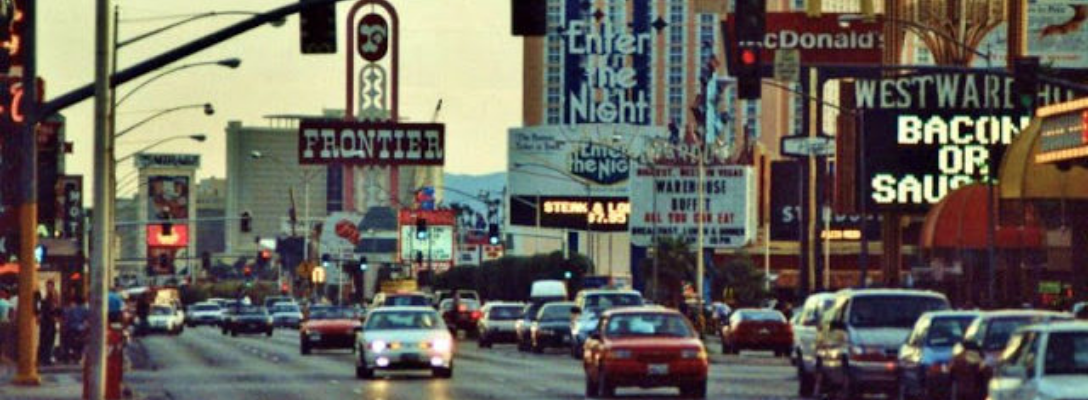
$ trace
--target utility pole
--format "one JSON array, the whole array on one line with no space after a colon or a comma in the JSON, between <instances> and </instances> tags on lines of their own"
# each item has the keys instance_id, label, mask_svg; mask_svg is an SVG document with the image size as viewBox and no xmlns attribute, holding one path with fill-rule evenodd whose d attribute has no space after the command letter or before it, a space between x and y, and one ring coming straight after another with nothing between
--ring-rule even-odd
<instances>
[{"instance_id":1,"label":"utility pole","mask_svg":"<svg viewBox=\"0 0 1088 400\"><path fill-rule=\"evenodd\" d=\"M19 267L18 341L21 349L18 356L18 370L13 382L20 385L40 385L40 378L37 368L37 352L39 345L35 331L35 296L37 285L35 250L37 246L37 141L35 136L37 121L44 119L36 105L38 97L36 79L36 0L26 0L23 12L24 23L22 37L24 47L22 80L23 94L21 100L25 118L13 143L13 147L23 150L16 152L14 163L18 181L15 192L17 200L20 242L19 255Z\"/></svg>"},{"instance_id":2,"label":"utility pole","mask_svg":"<svg viewBox=\"0 0 1088 400\"><path fill-rule=\"evenodd\" d=\"M108 291L107 272L112 262L110 258L109 223L114 220L111 195L113 183L110 165L112 160L113 137L109 124L111 93L109 89L112 54L111 40L113 27L109 15L111 0L96 0L94 110L94 202L95 212L93 224L94 244L90 277L90 328L86 362L87 371L84 397L93 400L103 399L105 394L105 369L107 350L106 336L107 322L107 295Z\"/></svg>"}]
</instances>

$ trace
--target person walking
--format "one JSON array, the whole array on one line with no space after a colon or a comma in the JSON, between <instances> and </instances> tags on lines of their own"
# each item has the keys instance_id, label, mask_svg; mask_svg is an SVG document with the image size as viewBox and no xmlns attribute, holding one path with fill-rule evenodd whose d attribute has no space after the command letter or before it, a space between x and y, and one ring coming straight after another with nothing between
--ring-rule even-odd
<instances>
[{"instance_id":1,"label":"person walking","mask_svg":"<svg viewBox=\"0 0 1088 400\"><path fill-rule=\"evenodd\" d=\"M56 327L60 306L59 296L54 283L52 280L47 280L45 292L41 299L39 307L40 340L39 341L38 356L40 365L51 365L53 362L53 358L56 339Z\"/></svg>"},{"instance_id":2,"label":"person walking","mask_svg":"<svg viewBox=\"0 0 1088 400\"><path fill-rule=\"evenodd\" d=\"M78 363L82 358L83 350L87 331L88 333L88 322L90 311L87 305L79 294L74 294L68 306L64 309L62 321L61 350L63 361Z\"/></svg>"},{"instance_id":3,"label":"person walking","mask_svg":"<svg viewBox=\"0 0 1088 400\"><path fill-rule=\"evenodd\" d=\"M146 334L149 328L149 323L148 319L150 314L150 293L146 293L138 297L136 308L137 319L139 320L136 331L138 336Z\"/></svg>"}]
</instances>

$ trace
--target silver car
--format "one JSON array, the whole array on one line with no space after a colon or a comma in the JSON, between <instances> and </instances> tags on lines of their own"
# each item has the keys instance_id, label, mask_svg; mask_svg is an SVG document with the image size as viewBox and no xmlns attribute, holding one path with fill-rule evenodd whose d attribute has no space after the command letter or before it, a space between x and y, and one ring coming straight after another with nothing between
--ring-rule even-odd
<instances>
[{"instance_id":1,"label":"silver car","mask_svg":"<svg viewBox=\"0 0 1088 400\"><path fill-rule=\"evenodd\" d=\"M361 332L357 334L355 346L358 356L356 363L356 376L361 379L372 379L376 371L384 371L414 369L430 369L434 377L445 379L451 378L453 373L454 339L437 311L430 307L410 306L381 307L367 314L366 322Z\"/></svg>"},{"instance_id":2,"label":"silver car","mask_svg":"<svg viewBox=\"0 0 1088 400\"><path fill-rule=\"evenodd\" d=\"M493 302L485 305L482 310L482 316L477 323L477 334L478 346L481 348L490 348L492 344L501 342L512 343L516 342L516 332L515 327L517 320L521 318L525 305L522 303L503 303Z\"/></svg>"}]
</instances>

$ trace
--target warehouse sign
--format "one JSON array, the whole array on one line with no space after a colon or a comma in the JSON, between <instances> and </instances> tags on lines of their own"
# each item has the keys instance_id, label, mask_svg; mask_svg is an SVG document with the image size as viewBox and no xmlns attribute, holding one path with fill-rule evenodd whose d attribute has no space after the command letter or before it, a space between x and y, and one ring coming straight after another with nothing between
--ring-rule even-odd
<instances>
[{"instance_id":1,"label":"warehouse sign","mask_svg":"<svg viewBox=\"0 0 1088 400\"><path fill-rule=\"evenodd\" d=\"M303 120L299 126L299 164L308 165L320 164L324 165L331 164L374 166L398 166L405 165L428 166L439 166L444 164L444 124L419 123L368 122L337 120Z\"/></svg>"},{"instance_id":2,"label":"warehouse sign","mask_svg":"<svg viewBox=\"0 0 1088 400\"><path fill-rule=\"evenodd\" d=\"M871 205L881 211L925 212L929 206L939 202L949 191L995 174L1005 149L1030 122L1032 114L1017 102L1013 92L1011 78L980 73L928 73L885 79L858 79L855 87L857 108L865 111L865 146L858 155L866 157L867 175L860 178ZM1072 95L1045 84L1040 91L1040 102L1046 104L1067 98Z\"/></svg>"},{"instance_id":3,"label":"warehouse sign","mask_svg":"<svg viewBox=\"0 0 1088 400\"><path fill-rule=\"evenodd\" d=\"M700 182L697 168L692 166L657 166L641 165L635 170L631 188L632 215L630 232L632 243L639 246L651 246L655 238L676 237L694 241L698 234L699 219L703 220L704 248L736 248L744 246L752 240L756 229L755 182L751 167L733 166L714 166L706 167L703 185L705 203L700 214L698 193Z\"/></svg>"}]
</instances>

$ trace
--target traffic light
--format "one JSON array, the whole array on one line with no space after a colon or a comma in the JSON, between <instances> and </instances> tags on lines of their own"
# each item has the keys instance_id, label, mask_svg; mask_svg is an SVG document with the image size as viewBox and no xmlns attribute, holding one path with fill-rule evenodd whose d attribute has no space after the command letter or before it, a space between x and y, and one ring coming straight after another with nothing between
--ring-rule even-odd
<instances>
[{"instance_id":1,"label":"traffic light","mask_svg":"<svg viewBox=\"0 0 1088 400\"><path fill-rule=\"evenodd\" d=\"M1034 110L1039 88L1039 77L1041 70L1039 57L1019 57L1014 59L1013 70L1014 77L1013 86L1013 90L1019 105L1025 109Z\"/></svg>"},{"instance_id":2,"label":"traffic light","mask_svg":"<svg viewBox=\"0 0 1088 400\"><path fill-rule=\"evenodd\" d=\"M573 275L571 271L570 270L566 270L564 273L564 279L568 280L572 279Z\"/></svg>"},{"instance_id":3,"label":"traffic light","mask_svg":"<svg viewBox=\"0 0 1088 400\"><path fill-rule=\"evenodd\" d=\"M423 240L427 239L428 235L428 229L426 220L422 218L416 218L416 238L419 240Z\"/></svg>"},{"instance_id":4,"label":"traffic light","mask_svg":"<svg viewBox=\"0 0 1088 400\"><path fill-rule=\"evenodd\" d=\"M300 11L300 50L302 54L336 54L336 16L335 3L328 3L320 6L311 6ZM312 0L299 0L304 3Z\"/></svg>"},{"instance_id":5,"label":"traffic light","mask_svg":"<svg viewBox=\"0 0 1088 400\"><path fill-rule=\"evenodd\" d=\"M417 251L415 254L415 262L418 264L422 264L423 262L423 252L421 251Z\"/></svg>"},{"instance_id":6,"label":"traffic light","mask_svg":"<svg viewBox=\"0 0 1088 400\"><path fill-rule=\"evenodd\" d=\"M259 268L263 268L267 267L270 263L271 259L271 251L266 249L261 249L263 250L259 250L256 259L256 263Z\"/></svg>"},{"instance_id":7,"label":"traffic light","mask_svg":"<svg viewBox=\"0 0 1088 400\"><path fill-rule=\"evenodd\" d=\"M171 215L166 211L162 211L159 216L162 221L162 234L165 236L172 236L173 232L172 229L173 225L171 221Z\"/></svg>"},{"instance_id":8,"label":"traffic light","mask_svg":"<svg viewBox=\"0 0 1088 400\"><path fill-rule=\"evenodd\" d=\"M240 216L240 228L241 232L246 233L251 232L251 225L252 217L249 211L243 211Z\"/></svg>"},{"instance_id":9,"label":"traffic light","mask_svg":"<svg viewBox=\"0 0 1088 400\"><path fill-rule=\"evenodd\" d=\"M209 251L204 251L201 255L201 262L203 270L207 271L211 269L212 265L211 255Z\"/></svg>"},{"instance_id":10,"label":"traffic light","mask_svg":"<svg viewBox=\"0 0 1088 400\"><path fill-rule=\"evenodd\" d=\"M359 270L360 272L364 272L368 270L368 261L366 257L361 257L359 260Z\"/></svg>"},{"instance_id":11,"label":"traffic light","mask_svg":"<svg viewBox=\"0 0 1088 400\"><path fill-rule=\"evenodd\" d=\"M248 279L252 276L252 267L248 265L247 265L243 267L243 273L244 277Z\"/></svg>"},{"instance_id":12,"label":"traffic light","mask_svg":"<svg viewBox=\"0 0 1088 400\"><path fill-rule=\"evenodd\" d=\"M734 74L737 79L738 98L748 100L760 99L761 93L761 53L765 32L766 0L736 0L735 11L735 36L737 44L733 64L736 70Z\"/></svg>"},{"instance_id":13,"label":"traffic light","mask_svg":"<svg viewBox=\"0 0 1088 400\"><path fill-rule=\"evenodd\" d=\"M544 36L547 30L546 17L547 15L546 0L511 0L512 22L512 34L515 36Z\"/></svg>"},{"instance_id":14,"label":"traffic light","mask_svg":"<svg viewBox=\"0 0 1088 400\"><path fill-rule=\"evenodd\" d=\"M497 245L501 242L501 238L498 225L493 223L488 225L488 240L491 245Z\"/></svg>"}]
</instances>

